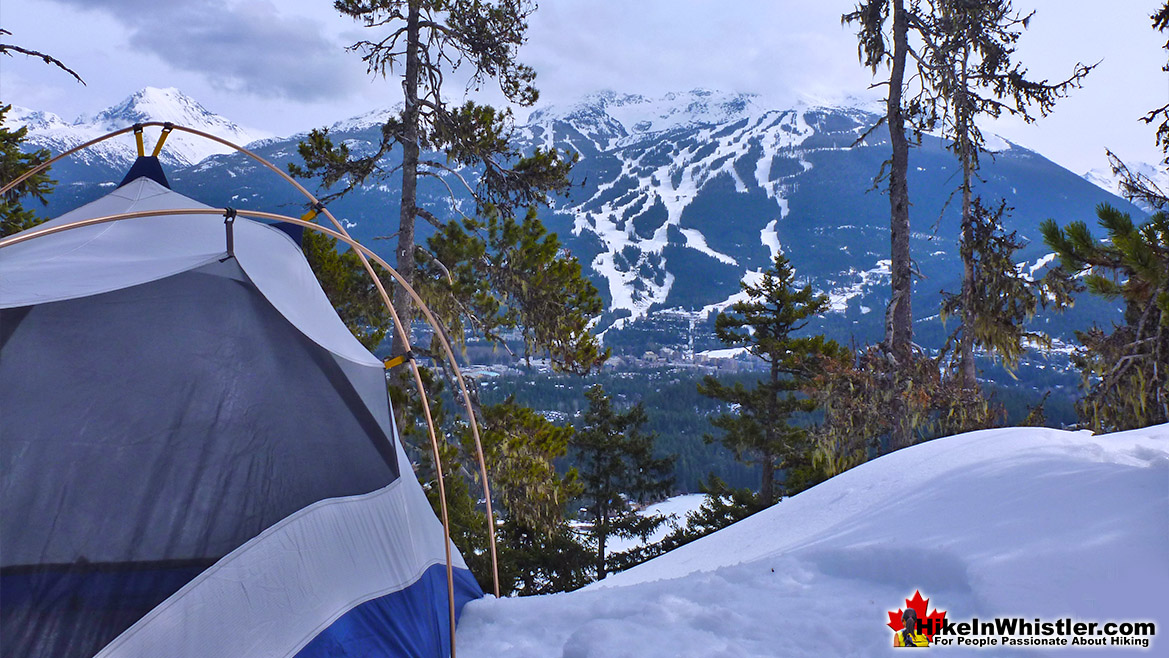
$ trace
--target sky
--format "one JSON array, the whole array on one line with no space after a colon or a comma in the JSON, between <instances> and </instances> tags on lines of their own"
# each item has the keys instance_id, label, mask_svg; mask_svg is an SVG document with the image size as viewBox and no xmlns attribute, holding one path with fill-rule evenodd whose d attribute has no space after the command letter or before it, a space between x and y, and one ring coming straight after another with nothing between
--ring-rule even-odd
<instances>
[{"instance_id":1,"label":"sky","mask_svg":"<svg viewBox=\"0 0 1169 658\"><path fill-rule=\"evenodd\" d=\"M344 46L378 33L337 14L328 0L5 0L0 8L0 27L13 33L4 40L63 59L87 81L85 87L34 58L0 58L0 101L55 113L68 121L113 105L144 86L177 87L209 109L261 134L286 136L400 102L401 87L393 80L367 74L365 64ZM760 0L544 0L529 22L528 40L519 53L522 61L536 68L542 104L569 104L594 91L608 90L652 96L696 88L758 93L766 107L785 108L800 100L821 104L880 97L869 71L858 64L854 29L840 26L840 15L852 9L852 1ZM1107 4L1082 0L1015 0L1017 10L1037 10L1016 54L1035 78L1055 80L1068 76L1077 62L1100 63L1081 88L1060 102L1052 115L1030 125L1013 117L986 126L992 131L1039 152L1078 173L1106 167L1105 147L1134 162L1159 162L1153 128L1138 121L1148 111L1169 102L1169 75L1159 69L1166 61L1165 36L1152 31L1148 17L1160 0L1116 0ZM500 94L486 87L472 97L498 103Z\"/></svg>"}]
</instances>

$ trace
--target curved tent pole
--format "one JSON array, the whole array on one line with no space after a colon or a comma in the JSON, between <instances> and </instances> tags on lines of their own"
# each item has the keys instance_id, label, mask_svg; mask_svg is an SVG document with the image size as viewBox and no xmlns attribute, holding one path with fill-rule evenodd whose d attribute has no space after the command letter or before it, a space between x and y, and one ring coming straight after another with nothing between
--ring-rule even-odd
<instances>
[{"instance_id":1,"label":"curved tent pole","mask_svg":"<svg viewBox=\"0 0 1169 658\"><path fill-rule=\"evenodd\" d=\"M455 641L456 621L453 585L453 565L444 480L441 469L441 458L430 408L417 364L414 360L410 359L412 373L420 394L436 467L442 515L449 609L451 656L455 657ZM0 249L38 238L75 229L123 220L163 216L190 215L209 215L216 211L227 213L228 209L169 209L131 212L78 220L0 239ZM378 255L347 235L326 228L309 221L267 212L233 209L235 215L265 219L289 223L314 230L341 241L372 259L386 270L416 299L416 294L400 274ZM399 318L384 288L375 276L383 301L389 310L406 348L410 349L409 342Z\"/></svg>"},{"instance_id":2,"label":"curved tent pole","mask_svg":"<svg viewBox=\"0 0 1169 658\"><path fill-rule=\"evenodd\" d=\"M480 434L468 391L453 352L438 323L427 306L413 289L394 269L384 265L391 272L396 280L419 307L442 347L457 381L474 439L486 506L490 556L492 567L494 595L498 598L500 594L494 518L487 472ZM344 227L326 207L310 192L298 182L271 162L242 146L206 132L166 122L146 122L113 132L68 150L20 176L0 189L0 195L8 191L24 180L47 168L59 160L85 148L130 131L140 131L142 127L154 126L191 133L224 145L257 161L292 185L312 202L313 209L323 211L337 229L337 238L353 246L358 243L352 240ZM356 251L365 268L385 301L388 297L365 252L372 256L377 256L362 246ZM420 397L425 401L425 395L419 374L415 374ZM441 502L445 514L446 500L444 496ZM391 309L395 322L399 322L396 313ZM404 336L407 332L403 325L400 333ZM404 345L408 349L408 340L404 340ZM291 218L283 218L276 221L286 221ZM418 369L415 363L411 369ZM6 244L0 240L0 246Z\"/></svg>"}]
</instances>

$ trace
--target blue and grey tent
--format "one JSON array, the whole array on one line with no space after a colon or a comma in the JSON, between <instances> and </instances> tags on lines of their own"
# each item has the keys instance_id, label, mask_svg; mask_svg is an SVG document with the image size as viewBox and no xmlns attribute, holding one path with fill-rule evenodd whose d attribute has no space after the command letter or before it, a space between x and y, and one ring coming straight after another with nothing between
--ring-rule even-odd
<instances>
[{"instance_id":1,"label":"blue and grey tent","mask_svg":"<svg viewBox=\"0 0 1169 658\"><path fill-rule=\"evenodd\" d=\"M240 217L227 227L222 213L172 191L159 176L130 179L105 196L32 230L122 213L207 208L207 214L139 217L68 230L0 248L0 652L25 658L413 656L450 655L445 536L399 443L387 398L383 363L358 343L335 314L293 239L279 229ZM483 594L454 550L455 607Z\"/></svg>"}]
</instances>

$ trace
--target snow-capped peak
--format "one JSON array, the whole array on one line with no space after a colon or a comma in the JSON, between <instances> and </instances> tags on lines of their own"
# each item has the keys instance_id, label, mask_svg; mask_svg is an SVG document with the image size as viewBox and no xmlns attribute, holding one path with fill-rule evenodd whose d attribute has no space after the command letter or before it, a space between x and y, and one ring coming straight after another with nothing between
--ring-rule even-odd
<instances>
[{"instance_id":1,"label":"snow-capped peak","mask_svg":"<svg viewBox=\"0 0 1169 658\"><path fill-rule=\"evenodd\" d=\"M23 126L31 130L42 130L60 128L67 128L68 124L57 115L49 112L33 110L16 105L12 105L5 117L5 123L11 126Z\"/></svg>"},{"instance_id":2,"label":"snow-capped peak","mask_svg":"<svg viewBox=\"0 0 1169 658\"><path fill-rule=\"evenodd\" d=\"M83 115L70 125L51 113L12 108L7 121L10 125L23 125L29 128L28 143L57 153L110 132L138 123L167 122L202 131L241 145L269 135L244 129L231 121L208 110L178 89L145 87L120 102L93 115ZM211 155L232 152L230 148L199 136L175 130L168 139L160 155L161 161L170 166L185 166L197 163ZM98 157L109 165L127 167L137 154L133 136L124 135L111 141L101 143L79 156L84 162ZM144 140L149 151L160 135L160 128L148 128Z\"/></svg>"},{"instance_id":3,"label":"snow-capped peak","mask_svg":"<svg viewBox=\"0 0 1169 658\"><path fill-rule=\"evenodd\" d=\"M146 87L136 92L119 103L103 110L92 117L80 117L74 125L96 125L113 130L135 123L154 121L168 121L177 124L200 129L221 126L229 126L238 130L237 126L221 116L213 114L196 101L175 88L164 88Z\"/></svg>"},{"instance_id":4,"label":"snow-capped peak","mask_svg":"<svg viewBox=\"0 0 1169 658\"><path fill-rule=\"evenodd\" d=\"M596 112L603 112L620 123L627 133L657 133L677 128L724 123L748 116L759 110L755 106L756 95L721 92L704 89L695 89L684 92L671 92L659 98L650 98L635 94L621 94L611 91L604 91L591 94L571 105L546 107L532 113L528 123L543 123L554 120L565 120Z\"/></svg>"},{"instance_id":5,"label":"snow-capped peak","mask_svg":"<svg viewBox=\"0 0 1169 658\"><path fill-rule=\"evenodd\" d=\"M1128 162L1127 166L1131 172L1151 182L1164 191L1169 191L1169 173L1166 169L1143 162ZM1095 168L1084 173L1082 177L1093 184L1115 195L1123 196L1120 183L1120 177L1108 168ZM1153 210L1146 205L1137 201L1136 205L1147 211Z\"/></svg>"}]
</instances>

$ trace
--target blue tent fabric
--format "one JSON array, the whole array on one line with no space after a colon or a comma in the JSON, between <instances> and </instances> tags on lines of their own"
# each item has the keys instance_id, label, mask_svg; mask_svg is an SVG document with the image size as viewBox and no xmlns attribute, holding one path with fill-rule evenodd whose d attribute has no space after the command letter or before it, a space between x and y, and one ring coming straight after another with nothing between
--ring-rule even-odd
<instances>
[{"instance_id":1,"label":"blue tent fabric","mask_svg":"<svg viewBox=\"0 0 1169 658\"><path fill-rule=\"evenodd\" d=\"M444 565L434 565L429 568L419 580L408 588L363 603L344 615L317 636L297 654L296 658L383 657L423 658L450 655L449 624L446 619L429 615L425 612L446 605L448 595ZM483 595L477 583L467 570L457 569L454 574L456 608L459 613L466 603ZM425 620L426 628L419 628L419 620ZM386 633L386 628L393 628L394 632Z\"/></svg>"},{"instance_id":2,"label":"blue tent fabric","mask_svg":"<svg viewBox=\"0 0 1169 658\"><path fill-rule=\"evenodd\" d=\"M223 252L223 217L212 210L205 215L124 220L38 238L0 251L0 654L33 658L193 658L201 656L441 656L450 653L443 533L410 467L392 422L382 362L359 346L332 311L295 243L279 230L237 218L235 259ZM203 207L144 176L60 220L144 210ZM456 605L483 594L455 551Z\"/></svg>"}]
</instances>

